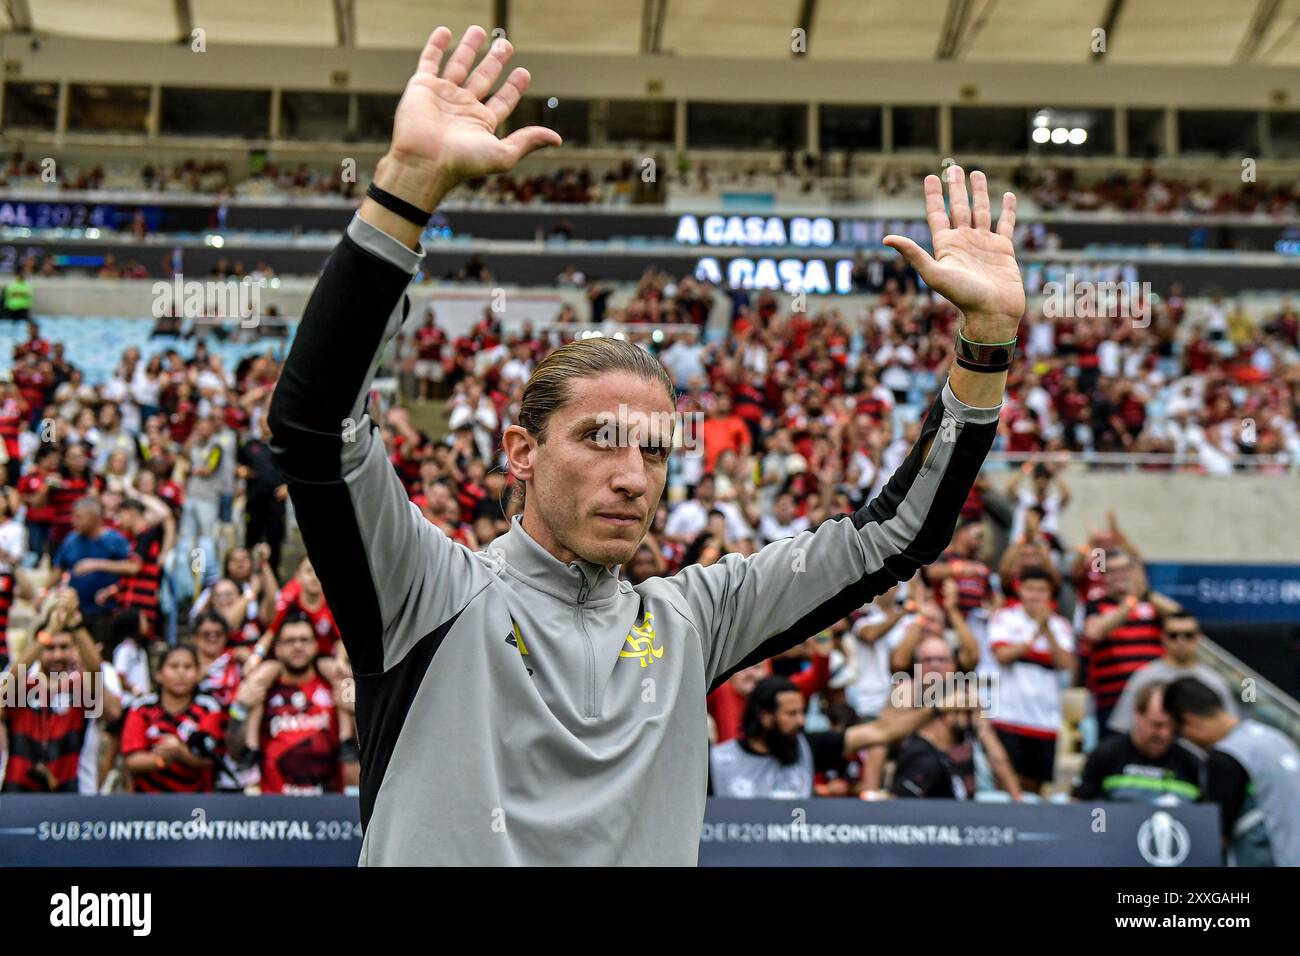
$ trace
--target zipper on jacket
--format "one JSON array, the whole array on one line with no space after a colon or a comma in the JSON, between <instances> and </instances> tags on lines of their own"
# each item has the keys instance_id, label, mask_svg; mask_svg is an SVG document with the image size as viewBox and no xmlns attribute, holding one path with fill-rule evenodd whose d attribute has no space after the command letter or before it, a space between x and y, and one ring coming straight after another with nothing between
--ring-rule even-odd
<instances>
[{"instance_id":1,"label":"zipper on jacket","mask_svg":"<svg viewBox=\"0 0 1300 956\"><path fill-rule=\"evenodd\" d=\"M594 684L594 648L585 623L585 608L588 592L588 581L583 572L575 612L585 644L584 700L583 715L584 719L592 719L596 718L594 699L595 695Z\"/></svg>"}]
</instances>

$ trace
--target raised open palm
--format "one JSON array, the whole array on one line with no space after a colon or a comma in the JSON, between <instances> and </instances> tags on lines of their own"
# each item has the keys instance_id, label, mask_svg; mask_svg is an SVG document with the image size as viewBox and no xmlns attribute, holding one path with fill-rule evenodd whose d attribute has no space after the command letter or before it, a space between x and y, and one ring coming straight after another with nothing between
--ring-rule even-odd
<instances>
[{"instance_id":1,"label":"raised open palm","mask_svg":"<svg viewBox=\"0 0 1300 956\"><path fill-rule=\"evenodd\" d=\"M446 26L435 29L422 51L416 73L410 78L396 110L390 154L406 165L426 167L444 179L447 187L464 180L512 169L522 157L543 146L559 146L560 135L547 127L529 126L515 131L505 138L497 138L496 129L509 117L532 81L528 72L520 67L512 71L496 93L487 98L514 52L506 39L498 38L476 68L473 64L488 34L481 26L471 26L443 69L439 69L453 34Z\"/></svg>"},{"instance_id":2,"label":"raised open palm","mask_svg":"<svg viewBox=\"0 0 1300 956\"><path fill-rule=\"evenodd\" d=\"M924 182L926 218L932 234L933 257L908 237L887 235L883 242L901 253L930 287L944 296L966 315L968 334L973 332L979 340L994 341L986 336L1001 335L1000 342L1012 338L1027 305L1013 246L1016 202L1014 194L1005 192L997 228L993 230L986 176L978 170L971 175L971 198L967 197L965 172L956 164L946 170L952 219L945 207L940 177L928 175Z\"/></svg>"}]
</instances>

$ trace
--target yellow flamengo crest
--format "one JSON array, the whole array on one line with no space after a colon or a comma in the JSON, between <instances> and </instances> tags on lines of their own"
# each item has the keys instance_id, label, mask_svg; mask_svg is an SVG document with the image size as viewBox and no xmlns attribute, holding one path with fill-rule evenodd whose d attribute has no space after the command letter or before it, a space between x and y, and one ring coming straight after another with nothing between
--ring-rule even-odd
<instances>
[{"instance_id":1,"label":"yellow flamengo crest","mask_svg":"<svg viewBox=\"0 0 1300 956\"><path fill-rule=\"evenodd\" d=\"M660 646L656 646L656 637L653 625L653 614L647 610L640 626L634 625L625 640L627 645L620 653L619 657L638 659L641 667L645 668L663 657L664 649Z\"/></svg>"}]
</instances>

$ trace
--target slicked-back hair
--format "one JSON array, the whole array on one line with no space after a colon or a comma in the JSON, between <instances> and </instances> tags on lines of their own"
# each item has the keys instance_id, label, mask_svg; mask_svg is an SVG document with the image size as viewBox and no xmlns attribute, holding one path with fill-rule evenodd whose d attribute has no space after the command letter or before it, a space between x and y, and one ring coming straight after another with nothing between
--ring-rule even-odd
<instances>
[{"instance_id":1,"label":"slicked-back hair","mask_svg":"<svg viewBox=\"0 0 1300 956\"><path fill-rule=\"evenodd\" d=\"M670 400L675 400L675 391L671 378L660 361L644 349L625 340L602 336L569 342L549 353L536 367L525 384L516 422L536 438L539 444L545 444L552 416L573 399L572 382L609 373L628 373L648 381L662 384ZM514 494L522 507L527 487L520 481Z\"/></svg>"},{"instance_id":2,"label":"slicked-back hair","mask_svg":"<svg viewBox=\"0 0 1300 956\"><path fill-rule=\"evenodd\" d=\"M661 383L670 399L675 395L674 386L666 370L658 359L642 348L626 341L609 337L596 337L570 342L554 350L539 363L524 386L516 422L536 437L539 443L544 443L552 415L572 400L572 382L609 373L621 372L638 376L648 381Z\"/></svg>"}]
</instances>

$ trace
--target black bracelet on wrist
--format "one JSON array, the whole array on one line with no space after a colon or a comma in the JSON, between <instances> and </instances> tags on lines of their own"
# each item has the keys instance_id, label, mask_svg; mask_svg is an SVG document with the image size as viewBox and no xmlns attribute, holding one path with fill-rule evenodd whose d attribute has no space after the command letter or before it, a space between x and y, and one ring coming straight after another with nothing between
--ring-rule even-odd
<instances>
[{"instance_id":1,"label":"black bracelet on wrist","mask_svg":"<svg viewBox=\"0 0 1300 956\"><path fill-rule=\"evenodd\" d=\"M378 187L375 183L371 182L367 188L366 195L382 206L404 219L418 226L423 227L427 225L432 215L432 210L426 211Z\"/></svg>"},{"instance_id":2,"label":"black bracelet on wrist","mask_svg":"<svg viewBox=\"0 0 1300 956\"><path fill-rule=\"evenodd\" d=\"M959 366L976 372L989 373L1001 372L1009 369L1017 341L1014 337L1007 342L995 343L982 343L967 339L959 326L957 333L957 339L955 347L955 361Z\"/></svg>"}]
</instances>

